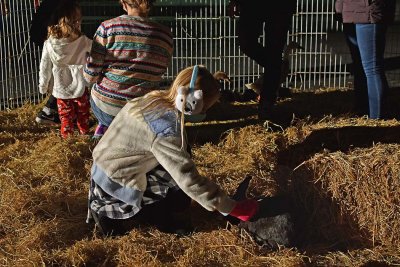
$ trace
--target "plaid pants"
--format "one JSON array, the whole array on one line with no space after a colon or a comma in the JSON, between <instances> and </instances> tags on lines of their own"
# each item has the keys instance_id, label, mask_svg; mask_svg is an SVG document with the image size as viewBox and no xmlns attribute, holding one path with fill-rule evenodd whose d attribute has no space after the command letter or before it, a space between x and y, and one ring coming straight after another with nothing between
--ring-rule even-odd
<instances>
[{"instance_id":1,"label":"plaid pants","mask_svg":"<svg viewBox=\"0 0 400 267\"><path fill-rule=\"evenodd\" d=\"M127 204L120 200L111 196L105 192L91 178L89 193L88 213L86 222L88 223L92 222L92 216L91 211L96 213L99 218L104 216L113 219L127 219L132 217L138 213L143 206L151 204L164 199L166 197L169 190L176 191L180 189L169 173L168 174L160 164L156 168L146 174L147 180L147 186L142 199L137 202L140 203L136 206Z\"/></svg>"}]
</instances>

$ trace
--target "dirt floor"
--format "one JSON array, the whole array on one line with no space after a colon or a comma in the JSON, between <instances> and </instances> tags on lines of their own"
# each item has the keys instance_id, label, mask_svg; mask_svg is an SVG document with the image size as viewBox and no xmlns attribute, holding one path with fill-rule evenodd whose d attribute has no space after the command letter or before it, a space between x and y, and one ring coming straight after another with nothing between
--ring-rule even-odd
<instances>
[{"instance_id":1,"label":"dirt floor","mask_svg":"<svg viewBox=\"0 0 400 267\"><path fill-rule=\"evenodd\" d=\"M390 93L386 120L370 120L352 115L352 91L324 90L313 92L294 92L292 97L281 100L276 107L274 123L267 124L256 119L257 103L253 101L231 102L224 99L210 110L205 122L187 124L187 132L192 144L194 158L200 173L215 181L231 195L246 175L253 176L247 197L290 195L294 202L297 231L294 245L273 250L259 245L251 234L228 222L219 214L208 212L194 203L191 215L195 231L193 235L179 238L146 226L135 228L126 236L106 239L100 235L94 225L85 223L92 150L95 145L88 136L78 136L65 140L60 138L57 126L36 125L34 118L41 105L27 105L15 110L0 112L0 245L0 266L390 266L400 266L400 92L400 88L393 88Z\"/></svg>"}]
</instances>

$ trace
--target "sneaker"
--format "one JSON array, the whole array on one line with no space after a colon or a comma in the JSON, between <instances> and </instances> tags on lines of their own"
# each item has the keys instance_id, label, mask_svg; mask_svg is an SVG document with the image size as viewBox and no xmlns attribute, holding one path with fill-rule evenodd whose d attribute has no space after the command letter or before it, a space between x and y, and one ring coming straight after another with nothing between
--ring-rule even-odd
<instances>
[{"instance_id":1,"label":"sneaker","mask_svg":"<svg viewBox=\"0 0 400 267\"><path fill-rule=\"evenodd\" d=\"M44 112L45 111L40 111L37 116L35 120L37 123L42 124L59 124L60 122L60 120L57 114L51 114L49 115Z\"/></svg>"},{"instance_id":2,"label":"sneaker","mask_svg":"<svg viewBox=\"0 0 400 267\"><path fill-rule=\"evenodd\" d=\"M108 128L107 126L100 124L96 127L95 132L93 138L94 139L100 139L104 134Z\"/></svg>"}]
</instances>

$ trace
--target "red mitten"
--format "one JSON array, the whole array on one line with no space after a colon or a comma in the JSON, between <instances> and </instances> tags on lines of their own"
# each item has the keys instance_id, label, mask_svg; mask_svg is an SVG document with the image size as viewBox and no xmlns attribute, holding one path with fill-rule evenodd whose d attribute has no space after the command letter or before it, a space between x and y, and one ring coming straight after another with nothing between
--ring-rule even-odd
<instances>
[{"instance_id":1,"label":"red mitten","mask_svg":"<svg viewBox=\"0 0 400 267\"><path fill-rule=\"evenodd\" d=\"M228 214L239 219L242 221L247 221L249 220L257 213L259 205L258 201L257 201L253 199L248 199L241 201L237 202L236 207L235 205L234 209Z\"/></svg>"}]
</instances>

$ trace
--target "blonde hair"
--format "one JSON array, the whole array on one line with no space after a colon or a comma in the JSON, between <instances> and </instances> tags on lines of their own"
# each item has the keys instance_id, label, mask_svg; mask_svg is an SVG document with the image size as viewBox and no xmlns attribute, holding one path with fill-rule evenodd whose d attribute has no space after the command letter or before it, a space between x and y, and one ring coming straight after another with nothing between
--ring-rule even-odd
<instances>
[{"instance_id":1,"label":"blonde hair","mask_svg":"<svg viewBox=\"0 0 400 267\"><path fill-rule=\"evenodd\" d=\"M82 35L80 28L81 20L82 19L81 14L81 10L79 5L77 1L73 0L62 0L62 2L54 12L52 17L53 23L48 28L48 37L53 37L57 39L65 38L78 37Z\"/></svg>"},{"instance_id":2,"label":"blonde hair","mask_svg":"<svg viewBox=\"0 0 400 267\"><path fill-rule=\"evenodd\" d=\"M175 100L178 94L178 87L189 87L194 67L194 66L186 68L179 72L177 76L168 90L158 90L152 91L145 95L139 102L141 112L147 114L152 114L155 116L160 116L166 112L172 110L178 112L178 111L175 105ZM203 112L207 111L219 98L220 94L220 85L213 75L203 66L199 65L197 77L195 84L195 90L203 90ZM184 146L184 138L183 134L184 126L184 114L182 111L181 116L181 124L182 146Z\"/></svg>"},{"instance_id":3,"label":"blonde hair","mask_svg":"<svg viewBox=\"0 0 400 267\"><path fill-rule=\"evenodd\" d=\"M149 13L152 8L154 3L157 0L121 0L121 1L126 3L127 4L132 8L134 8L138 10L142 17L143 16L148 16Z\"/></svg>"}]
</instances>

